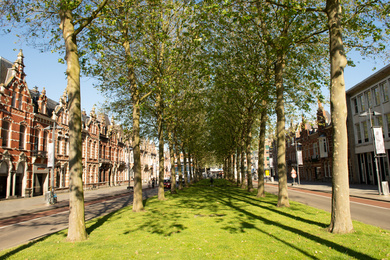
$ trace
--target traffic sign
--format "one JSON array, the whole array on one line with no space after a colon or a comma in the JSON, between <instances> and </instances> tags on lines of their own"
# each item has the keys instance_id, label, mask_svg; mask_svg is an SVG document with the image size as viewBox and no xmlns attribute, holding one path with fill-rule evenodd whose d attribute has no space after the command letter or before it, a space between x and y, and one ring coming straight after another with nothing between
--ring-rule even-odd
<instances>
[{"instance_id":1,"label":"traffic sign","mask_svg":"<svg viewBox=\"0 0 390 260\"><path fill-rule=\"evenodd\" d=\"M291 172L291 176L292 178L296 178L297 177L295 169L293 168Z\"/></svg>"}]
</instances>

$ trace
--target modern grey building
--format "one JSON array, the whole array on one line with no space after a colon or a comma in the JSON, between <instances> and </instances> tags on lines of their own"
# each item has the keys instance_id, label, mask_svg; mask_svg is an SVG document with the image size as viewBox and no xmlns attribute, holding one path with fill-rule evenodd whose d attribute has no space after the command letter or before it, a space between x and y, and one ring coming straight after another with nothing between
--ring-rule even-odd
<instances>
[{"instance_id":1,"label":"modern grey building","mask_svg":"<svg viewBox=\"0 0 390 260\"><path fill-rule=\"evenodd\" d=\"M351 168L354 172L352 182L377 185L378 181L378 175L381 181L390 181L389 165L390 133L390 64L346 91L348 114L348 132ZM377 156L375 152L374 147L372 127L382 127L385 150L385 154Z\"/></svg>"}]
</instances>

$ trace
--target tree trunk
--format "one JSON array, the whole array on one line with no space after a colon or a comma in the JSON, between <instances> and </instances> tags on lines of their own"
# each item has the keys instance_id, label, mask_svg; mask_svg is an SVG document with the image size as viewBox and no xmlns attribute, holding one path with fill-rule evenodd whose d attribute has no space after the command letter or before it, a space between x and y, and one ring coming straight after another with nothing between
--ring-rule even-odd
<instances>
[{"instance_id":1,"label":"tree trunk","mask_svg":"<svg viewBox=\"0 0 390 260\"><path fill-rule=\"evenodd\" d=\"M349 233L353 231L353 227L351 219L349 195L348 166L348 141L346 123L347 114L344 75L344 68L347 63L344 51L342 39L341 14L341 7L338 0L327 0L327 10L330 40L331 81L330 94L331 114L333 133L333 142L334 146L332 156L333 160L332 187L332 203L331 222L328 230L333 233Z\"/></svg>"},{"instance_id":2,"label":"tree trunk","mask_svg":"<svg viewBox=\"0 0 390 260\"><path fill-rule=\"evenodd\" d=\"M80 90L80 67L76 40L75 31L72 22L72 12L69 10L60 10L61 27L65 43L67 68L67 77L68 81L67 89L69 101L69 132L70 136L69 155L69 226L67 240L73 242L86 240L88 236L86 231L85 222L84 201L82 175L83 171L82 162L82 139L81 134L82 130L80 101L81 103Z\"/></svg>"},{"instance_id":3,"label":"tree trunk","mask_svg":"<svg viewBox=\"0 0 390 260\"><path fill-rule=\"evenodd\" d=\"M140 130L139 126L140 116L139 97L138 88L135 93L137 94L132 96L133 102L133 142L134 164L134 186L133 209L134 212L139 212L144 210L143 204L142 187L141 159L140 144Z\"/></svg>"},{"instance_id":4,"label":"tree trunk","mask_svg":"<svg viewBox=\"0 0 390 260\"><path fill-rule=\"evenodd\" d=\"M140 142L140 95L136 80L132 63L130 62L131 56L130 43L126 40L123 44L125 51L127 62L128 75L130 84L130 89L132 98L133 114L133 148L134 164L133 168L134 172L134 185L133 208L133 212L139 212L144 210L143 204L142 185L141 161Z\"/></svg>"},{"instance_id":5,"label":"tree trunk","mask_svg":"<svg viewBox=\"0 0 390 260\"><path fill-rule=\"evenodd\" d=\"M191 150L189 149L188 155L189 165L189 169L190 183L192 184L194 181L193 171L193 167L191 166L193 166L192 161Z\"/></svg>"},{"instance_id":6,"label":"tree trunk","mask_svg":"<svg viewBox=\"0 0 390 260\"><path fill-rule=\"evenodd\" d=\"M247 158L247 184L248 182L247 188L249 192L253 191L252 173L251 170L251 147L252 135L250 130L247 136L246 150Z\"/></svg>"},{"instance_id":7,"label":"tree trunk","mask_svg":"<svg viewBox=\"0 0 390 260\"><path fill-rule=\"evenodd\" d=\"M227 159L226 157L223 161L223 165L224 177L227 181L228 180L228 176L227 163Z\"/></svg>"},{"instance_id":8,"label":"tree trunk","mask_svg":"<svg viewBox=\"0 0 390 260\"><path fill-rule=\"evenodd\" d=\"M171 172L171 178L170 176L171 182L171 194L176 193L176 182L175 163L175 156L173 146L174 148L172 132L169 129L168 140L170 156Z\"/></svg>"},{"instance_id":9,"label":"tree trunk","mask_svg":"<svg viewBox=\"0 0 390 260\"><path fill-rule=\"evenodd\" d=\"M232 157L233 156L229 155L226 162L227 170L228 174L228 178L226 178L230 181L232 181Z\"/></svg>"},{"instance_id":10,"label":"tree trunk","mask_svg":"<svg viewBox=\"0 0 390 260\"><path fill-rule=\"evenodd\" d=\"M285 154L286 150L285 143L285 123L284 100L283 72L285 65L284 54L279 54L276 62L275 69L275 79L277 100L276 102L277 124L277 155L278 181L278 200L277 207L290 207L289 202L287 186L287 182L286 161Z\"/></svg>"},{"instance_id":11,"label":"tree trunk","mask_svg":"<svg viewBox=\"0 0 390 260\"><path fill-rule=\"evenodd\" d=\"M182 168L180 155L180 151L178 142L175 137L175 140L176 156L178 171L178 180L179 184L178 185L178 189L181 190L183 189L182 181L183 179Z\"/></svg>"},{"instance_id":12,"label":"tree trunk","mask_svg":"<svg viewBox=\"0 0 390 260\"><path fill-rule=\"evenodd\" d=\"M259 159L258 168L258 182L257 197L265 197L264 176L264 160L265 148L264 150L265 144L265 136L267 117L267 113L266 109L263 109L261 116L260 130L259 137L258 158Z\"/></svg>"},{"instance_id":13,"label":"tree trunk","mask_svg":"<svg viewBox=\"0 0 390 260\"><path fill-rule=\"evenodd\" d=\"M241 182L240 178L241 174L240 169L241 153L240 148L237 148L237 158L236 163L237 161L236 165L237 177L237 186L239 187Z\"/></svg>"},{"instance_id":14,"label":"tree trunk","mask_svg":"<svg viewBox=\"0 0 390 260\"><path fill-rule=\"evenodd\" d=\"M241 188L243 188L243 190L246 186L245 181L245 153L244 144L243 144L241 148L241 172L240 170L241 174ZM241 142L243 143L245 142Z\"/></svg>"},{"instance_id":15,"label":"tree trunk","mask_svg":"<svg viewBox=\"0 0 390 260\"><path fill-rule=\"evenodd\" d=\"M157 93L157 119L158 129L159 149L159 172L158 193L158 200L165 200L164 183L164 161L165 163L164 154L164 146L163 125L163 121L162 108L163 106L161 97L161 93Z\"/></svg>"},{"instance_id":16,"label":"tree trunk","mask_svg":"<svg viewBox=\"0 0 390 260\"><path fill-rule=\"evenodd\" d=\"M197 159L195 156L193 159L194 166L194 170L193 168L194 174L193 172L194 176L194 182L197 182L198 181L197 170Z\"/></svg>"},{"instance_id":17,"label":"tree trunk","mask_svg":"<svg viewBox=\"0 0 390 260\"><path fill-rule=\"evenodd\" d=\"M183 160L184 170L183 175L184 173L184 186L187 187L188 187L188 178L187 167L186 154L184 146L183 146L182 150L183 156Z\"/></svg>"},{"instance_id":18,"label":"tree trunk","mask_svg":"<svg viewBox=\"0 0 390 260\"><path fill-rule=\"evenodd\" d=\"M237 162L236 154L234 153L232 157L232 180L234 183L235 179L235 166Z\"/></svg>"}]
</instances>

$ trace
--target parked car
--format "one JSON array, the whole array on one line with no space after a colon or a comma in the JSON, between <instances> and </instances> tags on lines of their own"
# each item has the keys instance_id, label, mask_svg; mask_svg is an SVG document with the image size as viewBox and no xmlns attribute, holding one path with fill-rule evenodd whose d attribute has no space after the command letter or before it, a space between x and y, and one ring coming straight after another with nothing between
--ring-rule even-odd
<instances>
[{"instance_id":1,"label":"parked car","mask_svg":"<svg viewBox=\"0 0 390 260\"><path fill-rule=\"evenodd\" d=\"M164 188L166 189L170 189L171 187L171 183L170 179L164 179L163 183L164 181Z\"/></svg>"}]
</instances>

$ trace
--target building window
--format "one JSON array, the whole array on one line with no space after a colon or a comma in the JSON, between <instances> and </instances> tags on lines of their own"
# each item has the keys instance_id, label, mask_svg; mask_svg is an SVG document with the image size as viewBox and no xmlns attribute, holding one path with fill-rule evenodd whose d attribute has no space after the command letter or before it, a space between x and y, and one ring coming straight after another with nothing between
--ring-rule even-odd
<instances>
[{"instance_id":1,"label":"building window","mask_svg":"<svg viewBox=\"0 0 390 260\"><path fill-rule=\"evenodd\" d=\"M376 85L373 89L373 91L375 103L376 107L378 105L380 105L380 93L378 85L377 87Z\"/></svg>"},{"instance_id":2,"label":"building window","mask_svg":"<svg viewBox=\"0 0 390 260\"><path fill-rule=\"evenodd\" d=\"M18 106L19 110L22 110L23 96L21 92L19 95L19 101Z\"/></svg>"},{"instance_id":3,"label":"building window","mask_svg":"<svg viewBox=\"0 0 390 260\"><path fill-rule=\"evenodd\" d=\"M321 158L328 157L328 154L327 141L326 137L323 137L319 138L320 155Z\"/></svg>"},{"instance_id":4,"label":"building window","mask_svg":"<svg viewBox=\"0 0 390 260\"><path fill-rule=\"evenodd\" d=\"M382 127L383 130L383 120L382 116L376 116L375 118L375 122L376 126L378 126Z\"/></svg>"},{"instance_id":5,"label":"building window","mask_svg":"<svg viewBox=\"0 0 390 260\"><path fill-rule=\"evenodd\" d=\"M367 106L370 108L372 108L372 94L370 90L366 92L365 95L367 99Z\"/></svg>"},{"instance_id":6,"label":"building window","mask_svg":"<svg viewBox=\"0 0 390 260\"><path fill-rule=\"evenodd\" d=\"M20 150L24 150L25 148L25 128L26 130L25 126L21 125L20 126L19 141L19 148Z\"/></svg>"},{"instance_id":7,"label":"building window","mask_svg":"<svg viewBox=\"0 0 390 260\"><path fill-rule=\"evenodd\" d=\"M369 134L367 121L365 121L361 124L363 124L364 137L364 141L367 142L369 141Z\"/></svg>"},{"instance_id":8,"label":"building window","mask_svg":"<svg viewBox=\"0 0 390 260\"><path fill-rule=\"evenodd\" d=\"M354 110L354 114L360 113L359 112L358 107L358 103L356 98L353 98L352 101L352 105L354 109L353 112Z\"/></svg>"},{"instance_id":9,"label":"building window","mask_svg":"<svg viewBox=\"0 0 390 260\"><path fill-rule=\"evenodd\" d=\"M10 132L9 130L10 126L9 122L5 121L3 121L1 134L2 140L2 146L4 147L8 147L9 139L9 132Z\"/></svg>"},{"instance_id":10,"label":"building window","mask_svg":"<svg viewBox=\"0 0 390 260\"><path fill-rule=\"evenodd\" d=\"M388 137L390 137L390 114L386 114L385 116L386 116L387 125Z\"/></svg>"},{"instance_id":11,"label":"building window","mask_svg":"<svg viewBox=\"0 0 390 260\"><path fill-rule=\"evenodd\" d=\"M362 178L362 182L366 182L366 169L365 158L364 154L360 154L358 155L360 159L361 168L360 166L360 175Z\"/></svg>"},{"instance_id":12,"label":"building window","mask_svg":"<svg viewBox=\"0 0 390 260\"><path fill-rule=\"evenodd\" d=\"M316 157L318 154L318 144L317 143L313 143L313 157Z\"/></svg>"},{"instance_id":13,"label":"building window","mask_svg":"<svg viewBox=\"0 0 390 260\"><path fill-rule=\"evenodd\" d=\"M387 81L384 81L380 83L379 86L382 93L383 98L384 102L385 102L389 101L388 88L386 82ZM390 80L389 78L389 82L390 84Z\"/></svg>"},{"instance_id":14,"label":"building window","mask_svg":"<svg viewBox=\"0 0 390 260\"><path fill-rule=\"evenodd\" d=\"M34 150L37 151L39 150L39 139L40 131L39 129L35 129L34 145Z\"/></svg>"},{"instance_id":15,"label":"building window","mask_svg":"<svg viewBox=\"0 0 390 260\"><path fill-rule=\"evenodd\" d=\"M45 130L43 136L43 147L42 151L47 151L47 144L48 140L47 136L48 138L48 134Z\"/></svg>"},{"instance_id":16,"label":"building window","mask_svg":"<svg viewBox=\"0 0 390 260\"><path fill-rule=\"evenodd\" d=\"M16 108L16 93L14 92L12 96L12 102L11 103L12 107Z\"/></svg>"},{"instance_id":17,"label":"building window","mask_svg":"<svg viewBox=\"0 0 390 260\"><path fill-rule=\"evenodd\" d=\"M61 143L61 139L59 137L57 140L56 148L56 152L59 156L61 154L60 143Z\"/></svg>"},{"instance_id":18,"label":"building window","mask_svg":"<svg viewBox=\"0 0 390 260\"><path fill-rule=\"evenodd\" d=\"M93 158L93 144L91 140L90 139L89 146L89 152L88 150L89 154L89 158Z\"/></svg>"},{"instance_id":19,"label":"building window","mask_svg":"<svg viewBox=\"0 0 390 260\"><path fill-rule=\"evenodd\" d=\"M371 176L373 175L373 169L372 158L371 153L367 153L367 169L370 177Z\"/></svg>"},{"instance_id":20,"label":"building window","mask_svg":"<svg viewBox=\"0 0 390 260\"><path fill-rule=\"evenodd\" d=\"M359 99L360 107L360 112L362 112L366 110L365 106L364 97L365 96L361 95L357 98Z\"/></svg>"},{"instance_id":21,"label":"building window","mask_svg":"<svg viewBox=\"0 0 390 260\"><path fill-rule=\"evenodd\" d=\"M359 124L355 124L355 126L357 137L357 142L358 144L362 143L362 137L361 133L360 124L358 123Z\"/></svg>"},{"instance_id":22,"label":"building window","mask_svg":"<svg viewBox=\"0 0 390 260\"><path fill-rule=\"evenodd\" d=\"M383 157L384 165L385 176L389 176L389 166L387 157Z\"/></svg>"}]
</instances>

